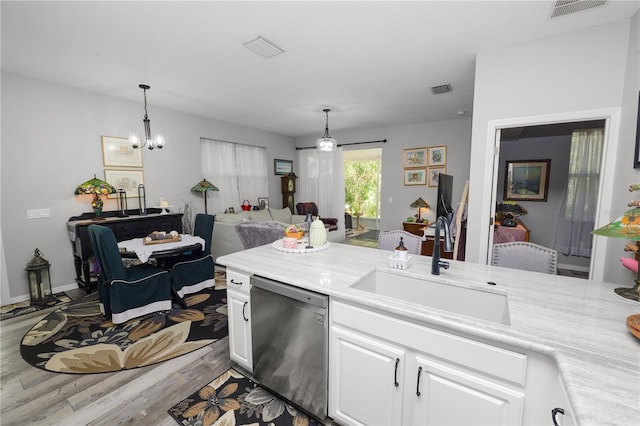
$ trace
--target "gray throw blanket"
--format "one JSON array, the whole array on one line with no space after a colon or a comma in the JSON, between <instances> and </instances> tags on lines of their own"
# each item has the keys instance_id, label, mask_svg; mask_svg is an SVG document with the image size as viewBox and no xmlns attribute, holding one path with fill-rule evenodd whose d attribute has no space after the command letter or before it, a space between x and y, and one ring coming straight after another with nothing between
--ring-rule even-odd
<instances>
[{"instance_id":1,"label":"gray throw blanket","mask_svg":"<svg viewBox=\"0 0 640 426\"><path fill-rule=\"evenodd\" d=\"M284 229L288 224L276 221L260 222L251 221L237 224L235 225L235 229L245 249L256 247L273 242L284 237L285 235Z\"/></svg>"}]
</instances>

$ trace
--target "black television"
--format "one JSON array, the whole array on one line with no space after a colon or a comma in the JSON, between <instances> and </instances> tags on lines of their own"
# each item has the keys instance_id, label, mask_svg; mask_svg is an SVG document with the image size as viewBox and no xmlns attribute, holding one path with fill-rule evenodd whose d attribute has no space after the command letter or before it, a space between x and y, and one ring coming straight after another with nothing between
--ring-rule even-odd
<instances>
[{"instance_id":1,"label":"black television","mask_svg":"<svg viewBox=\"0 0 640 426\"><path fill-rule=\"evenodd\" d=\"M453 183L453 176L441 173L440 172L438 179L437 202L437 206L436 211L437 217L443 216L448 219L449 224L453 217L452 199Z\"/></svg>"}]
</instances>

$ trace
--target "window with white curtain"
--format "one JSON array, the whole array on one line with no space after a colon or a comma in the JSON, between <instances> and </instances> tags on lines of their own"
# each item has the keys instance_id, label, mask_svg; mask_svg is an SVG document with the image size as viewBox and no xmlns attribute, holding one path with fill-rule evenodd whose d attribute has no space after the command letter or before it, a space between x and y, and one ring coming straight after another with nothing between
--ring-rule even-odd
<instances>
[{"instance_id":1,"label":"window with white curtain","mask_svg":"<svg viewBox=\"0 0 640 426\"><path fill-rule=\"evenodd\" d=\"M590 129L586 130L576 130L572 134L568 180L559 215L554 248L565 255L586 257L590 257L592 246L592 237L591 232L594 228L598 191L600 180L600 173L604 134L604 129Z\"/></svg>"},{"instance_id":2,"label":"window with white curtain","mask_svg":"<svg viewBox=\"0 0 640 426\"><path fill-rule=\"evenodd\" d=\"M333 152L320 152L315 149L298 150L299 173L296 202L315 202L318 207L320 216L338 219L338 231L328 232L328 240L341 243L344 239L344 202L345 198L344 183L344 170L343 149L339 147Z\"/></svg>"},{"instance_id":3,"label":"window with white curtain","mask_svg":"<svg viewBox=\"0 0 640 426\"><path fill-rule=\"evenodd\" d=\"M217 187L219 191L210 193L214 212L221 212L231 207L238 211L244 200L248 200L251 205L256 205L258 197L268 197L268 173L265 149L264 148L217 140L201 138L201 159L203 176Z\"/></svg>"}]
</instances>

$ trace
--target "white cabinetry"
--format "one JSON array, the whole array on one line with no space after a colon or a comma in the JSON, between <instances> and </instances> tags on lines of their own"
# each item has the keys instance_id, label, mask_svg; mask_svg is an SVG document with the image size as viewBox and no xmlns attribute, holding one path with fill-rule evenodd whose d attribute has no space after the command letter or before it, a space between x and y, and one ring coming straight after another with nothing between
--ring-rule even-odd
<instances>
[{"instance_id":1,"label":"white cabinetry","mask_svg":"<svg viewBox=\"0 0 640 426\"><path fill-rule=\"evenodd\" d=\"M416 388L414 392L415 400L411 424L430 425L462 424L485 425L512 425L521 424L524 394L521 389L513 389L473 372L465 371L464 367L450 364L445 361L436 361L425 354L415 356Z\"/></svg>"},{"instance_id":2,"label":"white cabinetry","mask_svg":"<svg viewBox=\"0 0 640 426\"><path fill-rule=\"evenodd\" d=\"M402 406L403 388L399 384L403 379L405 364L405 351L400 348L369 336L336 327L330 331L331 338L329 406L331 417L341 423L371 425L377 424L398 425L402 423Z\"/></svg>"},{"instance_id":3,"label":"white cabinetry","mask_svg":"<svg viewBox=\"0 0 640 426\"><path fill-rule=\"evenodd\" d=\"M229 338L230 358L251 373L253 369L251 335L251 327L250 282L250 274L227 268L226 272L227 278L227 296L228 316Z\"/></svg>"},{"instance_id":4,"label":"white cabinetry","mask_svg":"<svg viewBox=\"0 0 640 426\"><path fill-rule=\"evenodd\" d=\"M510 351L339 302L333 300L331 304L329 412L331 417L341 424L416 424L423 425L474 424L509 425L522 423L524 408L524 382L527 364L527 355Z\"/></svg>"}]
</instances>

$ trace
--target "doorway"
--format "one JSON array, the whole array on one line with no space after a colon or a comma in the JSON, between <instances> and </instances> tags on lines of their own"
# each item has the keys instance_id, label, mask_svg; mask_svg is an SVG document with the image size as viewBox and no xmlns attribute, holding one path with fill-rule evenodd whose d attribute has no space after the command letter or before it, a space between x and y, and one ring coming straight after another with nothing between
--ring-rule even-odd
<instances>
[{"instance_id":1,"label":"doorway","mask_svg":"<svg viewBox=\"0 0 640 426\"><path fill-rule=\"evenodd\" d=\"M528 231L527 236L529 242L558 250L559 274L566 275L587 277L590 266L590 254L587 248L580 256L563 254L561 249L555 248L556 236L561 230L562 225L558 225L558 219L561 215L563 200L567 190L574 183L575 177L570 175L572 140L574 131L588 129L604 129L605 120L586 121L562 123L510 128L502 129L498 154L497 202L501 203L508 197L505 193L506 163L548 160L549 174L549 185L545 192L543 200L528 200L526 195L520 200L507 202L515 203L523 209L523 214L517 217L517 224ZM507 236L519 237L516 231L508 228L494 228L494 242L506 242L512 239L502 240ZM510 232L502 232L496 237L498 230ZM596 162L601 163L601 154ZM513 197L518 198L515 194L509 194ZM589 225L589 231L594 228Z\"/></svg>"},{"instance_id":2,"label":"doorway","mask_svg":"<svg viewBox=\"0 0 640 426\"><path fill-rule=\"evenodd\" d=\"M351 221L351 229L347 229L347 241L367 246L377 246L377 238L381 216L380 211L381 178L382 156L382 148L370 148L366 149L344 150L345 202L345 208L347 226Z\"/></svg>"},{"instance_id":3,"label":"doorway","mask_svg":"<svg viewBox=\"0 0 640 426\"><path fill-rule=\"evenodd\" d=\"M501 199L502 191L498 186L498 175L503 162L499 155L501 145L502 133L518 127L526 128L533 126L572 123L583 123L595 120L601 120L604 124L604 137L603 156L601 164L600 183L598 193L598 205L596 209L595 228L606 222L606 211L612 200L612 191L603 191L603 188L612 188L615 168L615 154L617 150L617 137L619 125L620 113L619 109L604 109L598 110L557 114L548 116L528 117L523 118L491 121L488 124L489 134L493 134L494 140L488 147L494 160L491 182L492 193L490 201L485 210L491 219L491 225L495 214L496 200ZM591 279L599 280L603 279L606 244L598 244L598 240L594 240L591 258L589 262L589 275ZM493 226L488 224L485 230L487 245L485 249L486 263L490 265L491 257L491 247L493 243Z\"/></svg>"}]
</instances>

